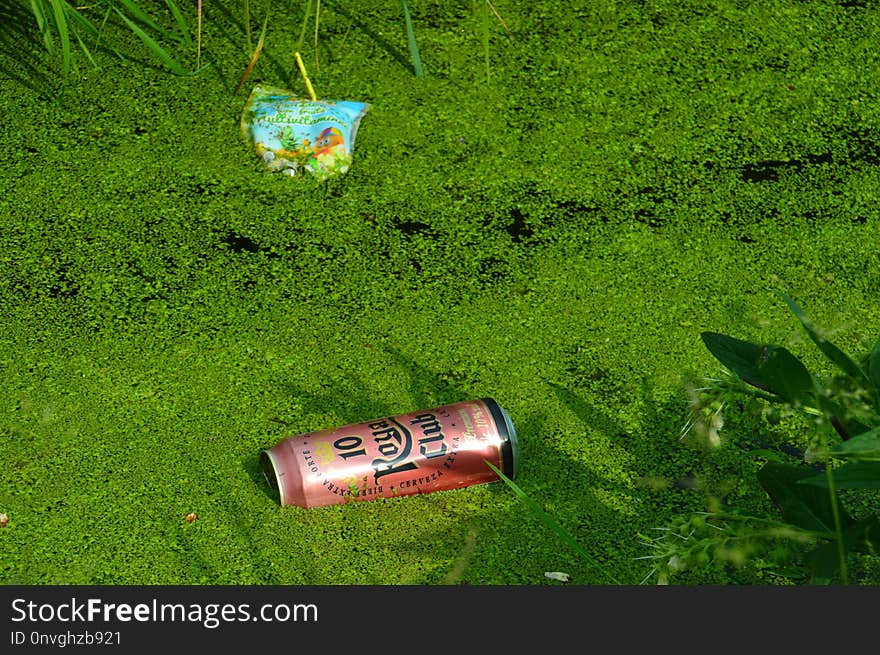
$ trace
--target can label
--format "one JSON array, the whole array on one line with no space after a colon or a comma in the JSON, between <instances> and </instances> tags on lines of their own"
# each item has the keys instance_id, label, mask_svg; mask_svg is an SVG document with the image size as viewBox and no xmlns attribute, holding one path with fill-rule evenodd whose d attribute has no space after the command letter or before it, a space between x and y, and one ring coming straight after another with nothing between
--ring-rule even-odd
<instances>
[{"instance_id":1,"label":"can label","mask_svg":"<svg viewBox=\"0 0 880 655\"><path fill-rule=\"evenodd\" d=\"M282 505L310 507L447 490L497 480L497 475L486 465L487 460L513 478L516 442L511 423L505 412L491 398L463 402L290 437L283 440L263 455L264 472L270 485L278 489Z\"/></svg>"}]
</instances>

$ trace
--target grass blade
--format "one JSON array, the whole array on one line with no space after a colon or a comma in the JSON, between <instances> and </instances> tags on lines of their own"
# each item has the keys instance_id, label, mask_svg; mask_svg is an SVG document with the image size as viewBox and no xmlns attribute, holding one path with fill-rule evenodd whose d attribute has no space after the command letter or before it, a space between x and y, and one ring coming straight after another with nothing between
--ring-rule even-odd
<instances>
[{"instance_id":1,"label":"grass blade","mask_svg":"<svg viewBox=\"0 0 880 655\"><path fill-rule=\"evenodd\" d=\"M130 29L135 33L160 61L166 65L171 71L180 76L190 76L199 71L191 72L186 70L158 43L153 39L141 28L118 9L114 7L114 9Z\"/></svg>"},{"instance_id":2,"label":"grass blade","mask_svg":"<svg viewBox=\"0 0 880 655\"><path fill-rule=\"evenodd\" d=\"M243 0L243 7L246 41L247 51L252 55L254 51L252 43L252 35L250 14L249 7L249 0Z\"/></svg>"},{"instance_id":3,"label":"grass blade","mask_svg":"<svg viewBox=\"0 0 880 655\"><path fill-rule=\"evenodd\" d=\"M880 391L880 341L876 341L873 346L868 361L868 369L871 380L876 390Z\"/></svg>"},{"instance_id":4,"label":"grass blade","mask_svg":"<svg viewBox=\"0 0 880 655\"><path fill-rule=\"evenodd\" d=\"M46 8L44 4L44 0L31 0L32 12L34 15L43 38L46 49L51 55L54 54L54 43L51 34L51 29L49 20L47 16Z\"/></svg>"},{"instance_id":5,"label":"grass blade","mask_svg":"<svg viewBox=\"0 0 880 655\"><path fill-rule=\"evenodd\" d=\"M65 10L68 6L64 0L49 0L52 8L55 22L55 26L58 33L59 39L61 46L62 66L63 76L66 81L69 77L71 63L71 46Z\"/></svg>"},{"instance_id":6,"label":"grass blade","mask_svg":"<svg viewBox=\"0 0 880 655\"><path fill-rule=\"evenodd\" d=\"M602 568L559 523L548 514L515 483L490 462L485 462L499 477L529 508L544 524L554 532L568 545L591 565L596 568L602 570ZM616 585L622 584L608 573L603 571L606 578Z\"/></svg>"},{"instance_id":7,"label":"grass blade","mask_svg":"<svg viewBox=\"0 0 880 655\"><path fill-rule=\"evenodd\" d=\"M193 43L189 28L183 15L173 0L165 0L166 4L171 12L183 38L187 46L191 47ZM199 6L201 6L201 1L199 1Z\"/></svg>"},{"instance_id":8,"label":"grass blade","mask_svg":"<svg viewBox=\"0 0 880 655\"><path fill-rule=\"evenodd\" d=\"M239 80L235 88L233 93L236 94L253 70L256 64L259 59L264 46L265 37L269 16L269 7L267 7L267 12L262 26L261 31L256 48L252 54L245 70Z\"/></svg>"},{"instance_id":9,"label":"grass blade","mask_svg":"<svg viewBox=\"0 0 880 655\"><path fill-rule=\"evenodd\" d=\"M408 5L406 0L401 0L403 9L406 29L414 74L418 77L424 76L424 72L421 60Z\"/></svg>"},{"instance_id":10,"label":"grass blade","mask_svg":"<svg viewBox=\"0 0 880 655\"><path fill-rule=\"evenodd\" d=\"M508 36L512 37L512 33L502 17L490 0L486 0L488 6L492 11L495 15L498 20L508 34Z\"/></svg>"},{"instance_id":11,"label":"grass blade","mask_svg":"<svg viewBox=\"0 0 880 655\"><path fill-rule=\"evenodd\" d=\"M170 38L177 41L181 40L179 36L171 32L163 27L155 21L142 9L132 0L118 0L118 3L124 7L129 15L136 20L166 38ZM131 26L132 22L128 19L127 23ZM117 13L123 14L117 8Z\"/></svg>"},{"instance_id":12,"label":"grass blade","mask_svg":"<svg viewBox=\"0 0 880 655\"><path fill-rule=\"evenodd\" d=\"M71 7L69 10L69 15L71 19L71 23L77 23L77 29L82 29L95 39L91 49L97 48L101 41L101 31L106 23L111 10L108 9L101 24L101 29L97 28L93 23L79 12ZM111 44L105 44L104 47L108 49L120 59L124 59L124 55Z\"/></svg>"},{"instance_id":13,"label":"grass blade","mask_svg":"<svg viewBox=\"0 0 880 655\"><path fill-rule=\"evenodd\" d=\"M74 36L75 36L79 44L81 49L85 55L89 60L95 69L98 69L99 67L92 56L88 48L79 35L78 32L74 32Z\"/></svg>"},{"instance_id":14,"label":"grass blade","mask_svg":"<svg viewBox=\"0 0 880 655\"><path fill-rule=\"evenodd\" d=\"M871 381L863 370L846 354L822 335L811 320L796 302L782 291L775 291L786 303L790 309L800 321L812 340L824 354L846 374L855 380L859 381L866 389L872 389Z\"/></svg>"},{"instance_id":15,"label":"grass blade","mask_svg":"<svg viewBox=\"0 0 880 655\"><path fill-rule=\"evenodd\" d=\"M312 6L312 0L307 0L305 12L298 41L294 51L301 52L305 37L308 22L311 16Z\"/></svg>"}]
</instances>

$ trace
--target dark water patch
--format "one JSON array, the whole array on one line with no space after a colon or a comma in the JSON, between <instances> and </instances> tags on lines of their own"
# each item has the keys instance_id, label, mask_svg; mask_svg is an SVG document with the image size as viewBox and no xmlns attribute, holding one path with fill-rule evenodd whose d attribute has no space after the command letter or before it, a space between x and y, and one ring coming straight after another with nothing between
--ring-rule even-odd
<instances>
[{"instance_id":1,"label":"dark water patch","mask_svg":"<svg viewBox=\"0 0 880 655\"><path fill-rule=\"evenodd\" d=\"M507 261L498 258L494 256L489 256L481 259L478 265L478 277L482 283L493 283L505 279L509 274L509 265Z\"/></svg>"},{"instance_id":2,"label":"dark water patch","mask_svg":"<svg viewBox=\"0 0 880 655\"><path fill-rule=\"evenodd\" d=\"M595 205L588 205L578 200L562 200L554 203L553 208L552 215L570 220L580 219L589 216L602 213L601 208ZM600 219L604 222L608 222L608 217L601 214ZM554 221L551 219L550 224L552 225Z\"/></svg>"},{"instance_id":3,"label":"dark water patch","mask_svg":"<svg viewBox=\"0 0 880 655\"><path fill-rule=\"evenodd\" d=\"M198 196L213 196L217 195L221 185L218 180L200 180L196 179L189 182L186 189L193 195Z\"/></svg>"},{"instance_id":4,"label":"dark water patch","mask_svg":"<svg viewBox=\"0 0 880 655\"><path fill-rule=\"evenodd\" d=\"M249 237L230 230L221 239L220 248L227 249L236 254L247 253L259 253L268 258L272 259L280 257L279 253L274 247L262 246Z\"/></svg>"},{"instance_id":5,"label":"dark water patch","mask_svg":"<svg viewBox=\"0 0 880 655\"><path fill-rule=\"evenodd\" d=\"M789 68L789 63L785 56L777 56L769 56L764 62L764 67L768 68L775 71L787 71Z\"/></svg>"},{"instance_id":6,"label":"dark water patch","mask_svg":"<svg viewBox=\"0 0 880 655\"><path fill-rule=\"evenodd\" d=\"M808 154L804 159L774 160L763 160L753 164L747 164L742 168L741 179L748 182L755 182L778 181L779 177L779 171L786 169L799 170L810 165L833 163L833 155L829 152L817 154Z\"/></svg>"},{"instance_id":7,"label":"dark water patch","mask_svg":"<svg viewBox=\"0 0 880 655\"><path fill-rule=\"evenodd\" d=\"M392 221L394 228L402 234L409 237L420 235L432 238L436 238L437 234L431 226L420 221L403 220L395 217Z\"/></svg>"},{"instance_id":8,"label":"dark water patch","mask_svg":"<svg viewBox=\"0 0 880 655\"><path fill-rule=\"evenodd\" d=\"M512 220L505 229L512 238L514 242L519 243L530 238L534 235L534 231L528 224L525 215L517 206L508 211L508 217Z\"/></svg>"},{"instance_id":9,"label":"dark water patch","mask_svg":"<svg viewBox=\"0 0 880 655\"><path fill-rule=\"evenodd\" d=\"M658 219L657 215L653 209L648 207L643 207L636 210L634 214L635 219L651 228L658 228L662 226L662 221Z\"/></svg>"},{"instance_id":10,"label":"dark water patch","mask_svg":"<svg viewBox=\"0 0 880 655\"><path fill-rule=\"evenodd\" d=\"M261 250L260 246L247 236L240 235L230 230L222 240L222 243L235 253L247 252L254 253L258 252Z\"/></svg>"},{"instance_id":11,"label":"dark water patch","mask_svg":"<svg viewBox=\"0 0 880 655\"><path fill-rule=\"evenodd\" d=\"M875 130L863 127L859 127L851 130L840 132L840 137L844 139L848 147L848 157L851 162L859 162L874 165L880 164L880 138Z\"/></svg>"},{"instance_id":12,"label":"dark water patch","mask_svg":"<svg viewBox=\"0 0 880 655\"><path fill-rule=\"evenodd\" d=\"M633 212L633 217L639 222L653 229L662 227L666 221L664 217L668 212L670 207L674 207L680 204L680 194L673 181L660 181L658 185L652 185L641 187L632 195L635 200L636 208Z\"/></svg>"},{"instance_id":13,"label":"dark water patch","mask_svg":"<svg viewBox=\"0 0 880 655\"><path fill-rule=\"evenodd\" d=\"M71 268L69 263L62 262L55 267L54 272L54 281L50 283L48 290L49 297L56 299L72 299L78 296L80 292L80 288L77 282L73 278L70 271Z\"/></svg>"}]
</instances>

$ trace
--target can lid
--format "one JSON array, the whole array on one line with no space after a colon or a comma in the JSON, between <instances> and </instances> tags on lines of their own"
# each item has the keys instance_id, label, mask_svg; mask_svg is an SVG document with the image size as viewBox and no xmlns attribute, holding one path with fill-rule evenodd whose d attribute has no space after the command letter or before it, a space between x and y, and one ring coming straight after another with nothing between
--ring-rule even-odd
<instances>
[{"instance_id":1,"label":"can lid","mask_svg":"<svg viewBox=\"0 0 880 655\"><path fill-rule=\"evenodd\" d=\"M508 437L511 444L511 475L511 479L515 478L518 474L520 457L520 453L517 434L511 419L508 413L504 408L499 406L499 408L504 418L505 424L508 431Z\"/></svg>"},{"instance_id":2,"label":"can lid","mask_svg":"<svg viewBox=\"0 0 880 655\"><path fill-rule=\"evenodd\" d=\"M514 479L518 474L520 455L517 434L512 421L507 411L492 398L483 398L483 402L487 405L498 426L500 435L504 441L502 448L502 469L507 478Z\"/></svg>"}]
</instances>

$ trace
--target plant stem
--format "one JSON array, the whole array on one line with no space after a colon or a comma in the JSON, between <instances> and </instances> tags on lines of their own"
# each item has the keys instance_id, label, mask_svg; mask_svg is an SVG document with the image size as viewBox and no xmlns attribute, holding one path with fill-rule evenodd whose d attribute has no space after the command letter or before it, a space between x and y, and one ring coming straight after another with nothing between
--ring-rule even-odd
<instances>
[{"instance_id":1,"label":"plant stem","mask_svg":"<svg viewBox=\"0 0 880 655\"><path fill-rule=\"evenodd\" d=\"M305 37L308 22L311 15L312 7L312 0L307 0L307 1L299 38L296 46L295 51L301 52Z\"/></svg>"},{"instance_id":2,"label":"plant stem","mask_svg":"<svg viewBox=\"0 0 880 655\"><path fill-rule=\"evenodd\" d=\"M831 466L826 462L825 467L835 528L838 556L841 575L841 581L843 585L848 585L848 573L846 563L846 558L839 512L838 501Z\"/></svg>"}]
</instances>

